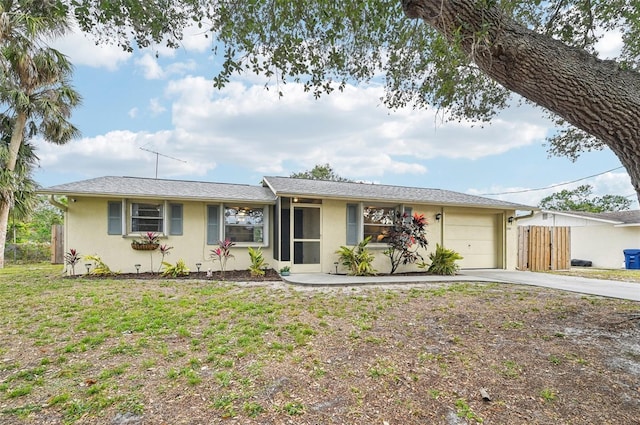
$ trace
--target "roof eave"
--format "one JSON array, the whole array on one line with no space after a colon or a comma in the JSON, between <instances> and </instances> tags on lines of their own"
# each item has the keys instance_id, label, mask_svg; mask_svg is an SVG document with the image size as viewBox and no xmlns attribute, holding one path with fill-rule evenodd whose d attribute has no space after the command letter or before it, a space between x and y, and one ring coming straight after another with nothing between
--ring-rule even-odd
<instances>
[{"instance_id":1,"label":"roof eave","mask_svg":"<svg viewBox=\"0 0 640 425\"><path fill-rule=\"evenodd\" d=\"M542 213L553 214L559 215L567 217L582 219L599 222L610 224L618 225L620 224L624 224L624 222L619 220L611 220L593 217L577 214L572 214L568 212L560 211L545 210L541 210Z\"/></svg>"},{"instance_id":2,"label":"roof eave","mask_svg":"<svg viewBox=\"0 0 640 425\"><path fill-rule=\"evenodd\" d=\"M530 206L522 205L481 204L469 203L441 202L430 200L423 200L395 198L385 198L364 196L360 197L336 195L324 195L303 193L299 192L279 191L273 191L279 197L293 197L317 199L326 199L365 202L398 203L399 204L414 204L431 205L443 207L467 207L489 209L538 211L539 208Z\"/></svg>"},{"instance_id":3,"label":"roof eave","mask_svg":"<svg viewBox=\"0 0 640 425\"><path fill-rule=\"evenodd\" d=\"M218 201L222 202L227 201L257 203L267 204L272 205L276 202L275 198L269 200L263 199L239 198L217 197L192 197L188 196L172 195L171 196L155 194L112 193L99 192L101 193L77 191L53 190L42 189L35 192L40 194L74 196L81 196L106 199L106 198L149 199L156 200L160 199L173 200L196 201Z\"/></svg>"}]
</instances>

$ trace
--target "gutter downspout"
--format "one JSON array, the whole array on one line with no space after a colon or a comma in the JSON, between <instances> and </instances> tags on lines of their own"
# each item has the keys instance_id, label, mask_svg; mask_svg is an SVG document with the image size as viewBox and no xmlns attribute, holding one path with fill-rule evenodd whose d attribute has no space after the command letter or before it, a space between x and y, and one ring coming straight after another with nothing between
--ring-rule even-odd
<instances>
[{"instance_id":1,"label":"gutter downspout","mask_svg":"<svg viewBox=\"0 0 640 425\"><path fill-rule=\"evenodd\" d=\"M55 195L50 195L48 199L50 204L51 204L64 212L67 212L68 208L68 207L57 200L55 199Z\"/></svg>"},{"instance_id":2,"label":"gutter downspout","mask_svg":"<svg viewBox=\"0 0 640 425\"><path fill-rule=\"evenodd\" d=\"M533 217L535 211L531 210L528 214L520 215L516 215L514 218L515 222L516 221L520 219L526 218Z\"/></svg>"}]
</instances>

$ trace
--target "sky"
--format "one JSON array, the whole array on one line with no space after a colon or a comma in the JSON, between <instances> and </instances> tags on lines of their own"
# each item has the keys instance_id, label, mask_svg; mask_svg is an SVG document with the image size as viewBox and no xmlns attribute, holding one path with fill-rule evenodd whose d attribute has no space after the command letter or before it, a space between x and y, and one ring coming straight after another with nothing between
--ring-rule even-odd
<instances>
[{"instance_id":1,"label":"sky","mask_svg":"<svg viewBox=\"0 0 640 425\"><path fill-rule=\"evenodd\" d=\"M279 85L254 75L238 76L222 90L214 89L212 81L222 59L213 55L211 40L199 34L187 35L180 50L159 47L127 53L116 46L96 45L91 37L76 31L51 45L69 56L75 67L73 84L83 97L83 104L74 111L71 121L80 129L82 137L63 146L52 145L41 140L35 140L40 163L34 179L43 187L104 176L124 176L250 184L258 184L265 175L288 176L293 173L312 169L315 165L329 163L338 175L354 180L383 184L444 189L536 206L543 197L564 189L571 190L581 184L590 184L596 197L608 194L625 196L638 205L627 173L610 150L584 154L575 163L560 157L548 157L544 138L556 131L541 110L526 105L514 106L503 111L488 125L442 121L442 116L434 110L388 109L380 102L384 88L375 84L346 87L345 91L316 99L296 84ZM604 38L599 47L602 57L610 57L621 48L620 38L613 35Z\"/></svg>"}]
</instances>

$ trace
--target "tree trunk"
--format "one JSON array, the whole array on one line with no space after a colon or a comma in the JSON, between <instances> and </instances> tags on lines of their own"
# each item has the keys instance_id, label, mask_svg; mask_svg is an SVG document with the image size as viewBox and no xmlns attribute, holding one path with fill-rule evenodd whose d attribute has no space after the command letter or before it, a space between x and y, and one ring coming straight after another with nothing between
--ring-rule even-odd
<instances>
[{"instance_id":1,"label":"tree trunk","mask_svg":"<svg viewBox=\"0 0 640 425\"><path fill-rule=\"evenodd\" d=\"M401 0L406 15L411 18L419 18L451 40L455 34L463 40L463 47L480 69L490 77L508 89L551 111L576 127L600 139L614 152L628 172L637 195L640 201L640 73L623 69L614 61L601 60L581 49L571 47L550 37L536 33L513 21L498 8L481 6L477 0ZM486 43L478 37L487 23L489 28Z\"/></svg>"},{"instance_id":2,"label":"tree trunk","mask_svg":"<svg viewBox=\"0 0 640 425\"><path fill-rule=\"evenodd\" d=\"M8 150L8 156L6 166L6 170L10 175L14 174L19 152L24 138L24 131L27 119L27 114L23 112L17 114ZM0 268L4 268L5 258L5 251L8 226L9 213L12 206L13 192L12 188L5 188L6 192L4 197L0 197Z\"/></svg>"},{"instance_id":3,"label":"tree trunk","mask_svg":"<svg viewBox=\"0 0 640 425\"><path fill-rule=\"evenodd\" d=\"M9 203L3 202L0 201L0 268L4 268L5 256L5 250L7 237L8 223L9 217L10 207Z\"/></svg>"},{"instance_id":4,"label":"tree trunk","mask_svg":"<svg viewBox=\"0 0 640 425\"><path fill-rule=\"evenodd\" d=\"M17 113L15 122L11 137L8 154L7 165L6 167L9 172L13 172L15 169L20 149L24 139L24 132L26 124L27 118L27 114L28 113L24 112Z\"/></svg>"}]
</instances>

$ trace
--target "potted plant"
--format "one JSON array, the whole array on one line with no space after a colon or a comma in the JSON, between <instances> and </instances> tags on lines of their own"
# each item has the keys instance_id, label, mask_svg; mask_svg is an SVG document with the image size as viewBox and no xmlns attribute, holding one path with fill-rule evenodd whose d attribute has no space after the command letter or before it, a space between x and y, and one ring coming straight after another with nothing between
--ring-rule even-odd
<instances>
[{"instance_id":1,"label":"potted plant","mask_svg":"<svg viewBox=\"0 0 640 425\"><path fill-rule=\"evenodd\" d=\"M135 240L131 242L131 247L136 250L141 250L152 251L158 248L160 244L159 243L159 239L160 239L159 235L153 232L147 232L141 236L139 240Z\"/></svg>"},{"instance_id":2,"label":"potted plant","mask_svg":"<svg viewBox=\"0 0 640 425\"><path fill-rule=\"evenodd\" d=\"M290 266L283 266L279 271L281 276L286 276L290 275Z\"/></svg>"}]
</instances>

